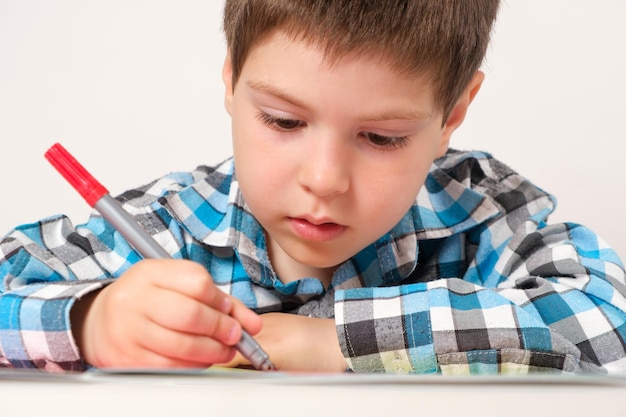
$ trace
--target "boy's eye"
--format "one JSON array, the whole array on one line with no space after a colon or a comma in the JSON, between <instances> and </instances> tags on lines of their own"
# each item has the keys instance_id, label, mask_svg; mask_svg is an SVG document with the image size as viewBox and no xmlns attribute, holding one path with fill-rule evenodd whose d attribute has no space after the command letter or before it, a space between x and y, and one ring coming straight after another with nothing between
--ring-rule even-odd
<instances>
[{"instance_id":1,"label":"boy's eye","mask_svg":"<svg viewBox=\"0 0 626 417\"><path fill-rule=\"evenodd\" d=\"M260 112L258 115L258 119L265 124L275 129L283 131L287 131L296 129L305 126L305 123L299 120L293 119L283 118L272 116L264 112Z\"/></svg>"},{"instance_id":2,"label":"boy's eye","mask_svg":"<svg viewBox=\"0 0 626 417\"><path fill-rule=\"evenodd\" d=\"M378 147L383 148L392 149L403 146L408 142L408 138L406 136L400 137L389 136L385 136L370 132L364 132L363 135L373 144Z\"/></svg>"}]
</instances>

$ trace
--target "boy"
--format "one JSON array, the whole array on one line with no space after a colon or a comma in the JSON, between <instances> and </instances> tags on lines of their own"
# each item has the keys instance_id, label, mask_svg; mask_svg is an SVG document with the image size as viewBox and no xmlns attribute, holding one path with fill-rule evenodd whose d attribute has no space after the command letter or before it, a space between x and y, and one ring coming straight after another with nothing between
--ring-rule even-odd
<instances>
[{"instance_id":1,"label":"boy","mask_svg":"<svg viewBox=\"0 0 626 417\"><path fill-rule=\"evenodd\" d=\"M234 348L243 328L255 336L280 370L433 373L626 372L626 287L622 262L590 231L576 224L546 224L555 199L485 153L450 150L448 143L482 84L481 64L498 7L497 0L453 1L227 0L224 21L228 49L223 71L226 107L232 118L234 158L216 167L201 167L189 173L171 174L119 197L125 206L176 260L143 260L97 215L75 229L63 215L20 227L7 235L0 245L0 275L4 278L0 303L0 351L5 366L81 371L87 367L162 367L248 366Z\"/></svg>"}]
</instances>

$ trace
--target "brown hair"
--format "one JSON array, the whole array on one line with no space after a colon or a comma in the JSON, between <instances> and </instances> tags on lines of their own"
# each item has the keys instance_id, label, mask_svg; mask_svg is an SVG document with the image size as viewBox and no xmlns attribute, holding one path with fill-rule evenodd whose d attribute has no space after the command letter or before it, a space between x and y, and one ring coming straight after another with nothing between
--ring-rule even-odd
<instances>
[{"instance_id":1,"label":"brown hair","mask_svg":"<svg viewBox=\"0 0 626 417\"><path fill-rule=\"evenodd\" d=\"M226 0L223 27L233 68L233 86L235 85L251 48L279 29L295 39L303 40L323 49L330 62L350 53L365 54L389 63L402 74L425 74L431 77L434 87L436 104L442 109L445 121L457 99L480 66L487 50L491 31L498 10L499 0Z\"/></svg>"}]
</instances>

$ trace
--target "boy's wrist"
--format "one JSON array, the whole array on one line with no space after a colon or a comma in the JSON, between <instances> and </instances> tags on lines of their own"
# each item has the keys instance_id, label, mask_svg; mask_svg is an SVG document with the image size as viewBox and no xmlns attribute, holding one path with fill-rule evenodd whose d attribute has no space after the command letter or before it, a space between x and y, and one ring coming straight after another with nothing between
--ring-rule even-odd
<instances>
[{"instance_id":1,"label":"boy's wrist","mask_svg":"<svg viewBox=\"0 0 626 417\"><path fill-rule=\"evenodd\" d=\"M85 333L88 314L96 298L100 293L102 289L100 289L84 295L80 298L76 299L70 310L70 322L71 332L81 358L86 361L85 351L88 350L87 344L89 339Z\"/></svg>"}]
</instances>

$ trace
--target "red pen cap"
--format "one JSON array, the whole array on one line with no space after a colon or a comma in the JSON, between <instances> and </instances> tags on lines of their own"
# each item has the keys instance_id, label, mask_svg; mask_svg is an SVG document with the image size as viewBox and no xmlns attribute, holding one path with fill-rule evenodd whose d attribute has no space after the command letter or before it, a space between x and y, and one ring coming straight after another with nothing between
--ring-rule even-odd
<instances>
[{"instance_id":1,"label":"red pen cap","mask_svg":"<svg viewBox=\"0 0 626 417\"><path fill-rule=\"evenodd\" d=\"M46 158L56 169L78 192L87 202L92 208L102 196L108 193L108 190L103 186L59 143L55 143L44 155Z\"/></svg>"}]
</instances>

